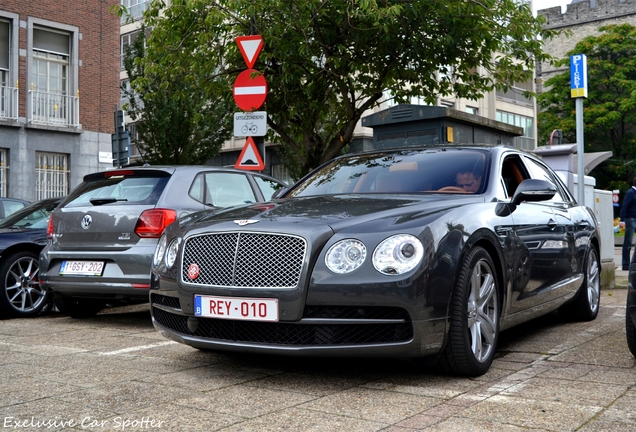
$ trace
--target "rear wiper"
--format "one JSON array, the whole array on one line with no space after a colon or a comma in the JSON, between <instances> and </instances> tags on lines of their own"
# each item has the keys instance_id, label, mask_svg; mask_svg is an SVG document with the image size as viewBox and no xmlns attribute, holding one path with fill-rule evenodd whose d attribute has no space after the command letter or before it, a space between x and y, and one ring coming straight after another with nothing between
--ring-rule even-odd
<instances>
[{"instance_id":1,"label":"rear wiper","mask_svg":"<svg viewBox=\"0 0 636 432\"><path fill-rule=\"evenodd\" d=\"M89 200L93 205L102 205L117 202L124 201L128 201L127 199L123 198L93 198Z\"/></svg>"}]
</instances>

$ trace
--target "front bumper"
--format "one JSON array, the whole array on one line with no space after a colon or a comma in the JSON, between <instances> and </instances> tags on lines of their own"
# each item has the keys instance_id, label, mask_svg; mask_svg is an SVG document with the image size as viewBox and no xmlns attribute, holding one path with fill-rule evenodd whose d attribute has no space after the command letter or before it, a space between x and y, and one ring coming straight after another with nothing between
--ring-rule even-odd
<instances>
[{"instance_id":1,"label":"front bumper","mask_svg":"<svg viewBox=\"0 0 636 432\"><path fill-rule=\"evenodd\" d=\"M299 321L259 322L195 317L182 311L179 298L175 292L169 293L152 291L150 295L152 322L156 329L166 338L198 348L259 353L316 356L362 356L421 357L438 353L443 346L446 318L413 321L405 308L375 305L359 305L333 306L307 305Z\"/></svg>"}]
</instances>

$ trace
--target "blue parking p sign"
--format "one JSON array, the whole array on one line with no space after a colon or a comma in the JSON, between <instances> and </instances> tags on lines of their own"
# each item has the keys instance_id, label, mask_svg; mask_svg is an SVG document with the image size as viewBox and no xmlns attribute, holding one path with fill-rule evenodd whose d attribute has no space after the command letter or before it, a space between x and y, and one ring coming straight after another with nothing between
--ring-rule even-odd
<instances>
[{"instance_id":1,"label":"blue parking p sign","mask_svg":"<svg viewBox=\"0 0 636 432\"><path fill-rule=\"evenodd\" d=\"M587 57L583 54L579 54L570 56L571 87L571 98L588 97L587 80Z\"/></svg>"}]
</instances>

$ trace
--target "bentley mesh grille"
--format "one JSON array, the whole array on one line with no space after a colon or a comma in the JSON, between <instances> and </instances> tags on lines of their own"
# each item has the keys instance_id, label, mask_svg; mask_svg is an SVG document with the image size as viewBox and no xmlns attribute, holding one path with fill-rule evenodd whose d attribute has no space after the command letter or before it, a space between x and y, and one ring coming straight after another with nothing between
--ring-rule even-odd
<instances>
[{"instance_id":1,"label":"bentley mesh grille","mask_svg":"<svg viewBox=\"0 0 636 432\"><path fill-rule=\"evenodd\" d=\"M230 233L206 234L187 238L184 248L182 275L182 282L211 286L245 288L296 288L300 281L307 243L303 238L289 235L237 232ZM198 265L198 274L189 272L192 264Z\"/></svg>"},{"instance_id":2,"label":"bentley mesh grille","mask_svg":"<svg viewBox=\"0 0 636 432\"><path fill-rule=\"evenodd\" d=\"M187 326L188 317L171 313L153 307L153 315L156 322L172 331L187 335L226 341L286 345L329 346L392 343L409 341L413 336L413 329L407 312L401 308L378 307L330 307L314 307L306 309L305 318L312 314L312 318L334 318L334 314L341 319L345 317L357 318L361 316L390 319L403 319L403 322L393 322L368 324L353 322L349 324L311 324L256 322L207 318L197 318L198 327L193 333Z\"/></svg>"}]
</instances>

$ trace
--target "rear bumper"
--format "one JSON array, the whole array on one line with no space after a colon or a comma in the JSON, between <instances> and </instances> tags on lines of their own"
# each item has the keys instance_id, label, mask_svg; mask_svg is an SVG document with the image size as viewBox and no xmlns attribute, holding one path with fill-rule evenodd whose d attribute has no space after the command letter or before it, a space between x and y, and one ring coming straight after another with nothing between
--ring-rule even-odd
<instances>
[{"instance_id":1,"label":"rear bumper","mask_svg":"<svg viewBox=\"0 0 636 432\"><path fill-rule=\"evenodd\" d=\"M154 247L133 248L115 253L53 251L48 246L40 253L40 283L55 294L67 296L107 299L147 301L150 284L150 267ZM105 265L101 276L67 275L60 275L59 271L61 263L67 260L88 261L103 261Z\"/></svg>"}]
</instances>

